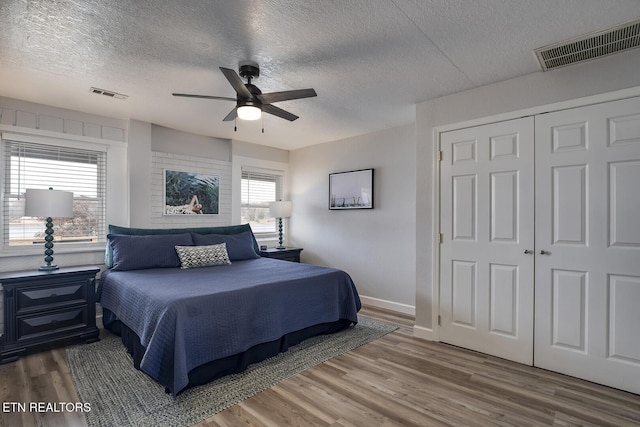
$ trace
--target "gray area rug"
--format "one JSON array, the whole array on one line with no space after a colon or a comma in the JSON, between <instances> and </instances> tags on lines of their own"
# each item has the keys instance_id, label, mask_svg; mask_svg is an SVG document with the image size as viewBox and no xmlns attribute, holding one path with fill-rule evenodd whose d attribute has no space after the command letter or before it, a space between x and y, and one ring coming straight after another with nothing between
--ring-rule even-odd
<instances>
[{"instance_id":1,"label":"gray area rug","mask_svg":"<svg viewBox=\"0 0 640 427\"><path fill-rule=\"evenodd\" d=\"M67 359L80 402L90 403L92 411L85 413L88 426L191 426L300 372L383 336L398 328L394 325L359 315L359 324L335 334L310 338L285 352L259 363L250 366L242 373L223 377L208 384L186 390L175 398L164 392L164 388L145 374L133 367L132 360L121 343L119 337L111 336L96 343L67 348Z\"/></svg>"}]
</instances>

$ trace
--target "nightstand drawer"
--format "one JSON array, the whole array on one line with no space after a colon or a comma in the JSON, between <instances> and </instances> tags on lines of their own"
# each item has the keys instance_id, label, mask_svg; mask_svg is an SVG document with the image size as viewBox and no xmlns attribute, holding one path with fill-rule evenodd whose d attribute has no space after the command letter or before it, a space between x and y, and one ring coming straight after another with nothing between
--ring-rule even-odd
<instances>
[{"instance_id":1,"label":"nightstand drawer","mask_svg":"<svg viewBox=\"0 0 640 427\"><path fill-rule=\"evenodd\" d=\"M68 282L59 286L49 286L37 288L17 289L17 309L16 314L20 315L31 311L47 309L49 307L60 307L64 305L78 304L85 303L87 299L85 280L80 280L70 283Z\"/></svg>"},{"instance_id":2,"label":"nightstand drawer","mask_svg":"<svg viewBox=\"0 0 640 427\"><path fill-rule=\"evenodd\" d=\"M16 319L17 332L16 337L17 341L27 340L37 338L45 335L49 336L58 333L62 333L79 329L83 329L87 327L87 307L80 307L78 308L55 312L42 315L20 317Z\"/></svg>"}]
</instances>

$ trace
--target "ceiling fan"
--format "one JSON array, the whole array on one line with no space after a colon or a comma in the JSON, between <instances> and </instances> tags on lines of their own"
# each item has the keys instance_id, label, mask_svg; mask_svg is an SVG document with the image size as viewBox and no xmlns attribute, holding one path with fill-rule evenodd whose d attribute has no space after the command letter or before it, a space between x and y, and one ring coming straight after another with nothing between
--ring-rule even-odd
<instances>
[{"instance_id":1,"label":"ceiling fan","mask_svg":"<svg viewBox=\"0 0 640 427\"><path fill-rule=\"evenodd\" d=\"M220 69L238 95L236 98L194 94L172 93L172 96L209 99L235 101L237 105L233 109L222 121L232 121L238 118L246 120L256 120L260 118L262 112L268 113L281 118L291 121L298 119L298 116L273 105L272 103L283 101L318 96L313 88L267 93L263 94L259 88L252 84L252 80L259 76L259 68L257 65L245 64L239 66L239 75L233 70L228 68L220 67ZM248 83L245 83L240 76L246 79Z\"/></svg>"}]
</instances>

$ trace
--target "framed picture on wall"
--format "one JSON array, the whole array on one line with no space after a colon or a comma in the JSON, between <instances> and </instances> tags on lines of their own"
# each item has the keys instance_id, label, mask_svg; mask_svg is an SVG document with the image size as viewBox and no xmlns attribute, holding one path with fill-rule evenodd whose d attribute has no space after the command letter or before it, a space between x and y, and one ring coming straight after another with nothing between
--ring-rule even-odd
<instances>
[{"instance_id":1,"label":"framed picture on wall","mask_svg":"<svg viewBox=\"0 0 640 427\"><path fill-rule=\"evenodd\" d=\"M364 169L352 171L329 174L329 210L335 210L364 209L373 209L373 177L374 169Z\"/></svg>"},{"instance_id":2,"label":"framed picture on wall","mask_svg":"<svg viewBox=\"0 0 640 427\"><path fill-rule=\"evenodd\" d=\"M164 215L217 215L219 212L219 176L210 174L195 172L189 172L170 170L164 169Z\"/></svg>"}]
</instances>

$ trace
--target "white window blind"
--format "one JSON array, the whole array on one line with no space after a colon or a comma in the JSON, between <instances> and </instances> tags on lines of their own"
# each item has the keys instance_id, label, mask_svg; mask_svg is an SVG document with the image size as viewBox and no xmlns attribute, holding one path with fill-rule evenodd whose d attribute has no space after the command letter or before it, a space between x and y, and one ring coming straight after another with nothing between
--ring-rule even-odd
<instances>
[{"instance_id":1,"label":"white window blind","mask_svg":"<svg viewBox=\"0 0 640 427\"><path fill-rule=\"evenodd\" d=\"M3 141L4 177L3 208L3 237L5 246L39 245L44 242L45 218L24 217L25 201L24 196L27 188L42 189L52 188L56 190L70 191L74 193L73 218L54 218L54 243L83 243L104 241L106 234L105 207L106 185L106 152L27 142Z\"/></svg>"},{"instance_id":2,"label":"white window blind","mask_svg":"<svg viewBox=\"0 0 640 427\"><path fill-rule=\"evenodd\" d=\"M241 179L241 223L250 223L253 233L264 237L275 237L277 233L276 220L270 216L269 209L269 202L282 200L283 194L283 172L254 169L247 169L243 168Z\"/></svg>"}]
</instances>

